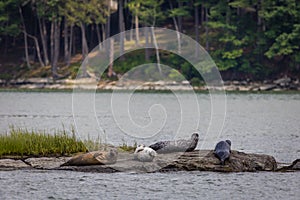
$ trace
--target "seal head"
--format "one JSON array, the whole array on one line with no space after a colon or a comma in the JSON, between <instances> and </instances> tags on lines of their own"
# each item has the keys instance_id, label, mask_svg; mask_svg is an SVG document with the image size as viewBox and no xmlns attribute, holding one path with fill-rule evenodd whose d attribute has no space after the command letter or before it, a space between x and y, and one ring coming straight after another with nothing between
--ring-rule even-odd
<instances>
[{"instance_id":1,"label":"seal head","mask_svg":"<svg viewBox=\"0 0 300 200\"><path fill-rule=\"evenodd\" d=\"M214 152L215 156L222 162L219 164L224 165L225 165L225 160L228 160L230 158L231 148L231 141L229 140L225 140L227 141L222 141L218 142L214 150Z\"/></svg>"}]
</instances>

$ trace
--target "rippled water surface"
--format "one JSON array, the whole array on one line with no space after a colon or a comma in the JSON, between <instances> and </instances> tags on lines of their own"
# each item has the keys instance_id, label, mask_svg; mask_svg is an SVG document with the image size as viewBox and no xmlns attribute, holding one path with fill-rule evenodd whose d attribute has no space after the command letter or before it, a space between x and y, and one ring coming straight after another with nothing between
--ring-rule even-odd
<instances>
[{"instance_id":1,"label":"rippled water surface","mask_svg":"<svg viewBox=\"0 0 300 200\"><path fill-rule=\"evenodd\" d=\"M232 173L228 174L205 172L195 172L136 174L121 173L106 174L52 171L1 171L0 176L0 199L126 199L240 199L299 199L300 173ZM92 137L105 135L107 142L117 145L125 141L131 144L136 141L140 142L139 138L133 137L128 133L131 129L128 119L131 116L133 121L141 127L146 127L150 122L159 127L164 120L161 132L140 141L146 143L160 139L167 139L177 137L188 137L194 131L198 131L200 135L200 142L197 148L213 148L217 138L206 136L207 131L211 126L210 122L212 111L209 94L195 94L199 105L200 115L197 117L192 94L182 93L178 102L178 96L167 93L160 94L138 93L132 97L129 106L130 113L118 113L118 119L116 120L111 110L111 93L96 93L95 98L95 110L89 115L78 112L75 117L82 138L87 134ZM248 152L269 154L274 156L279 162L291 162L300 157L300 94L227 94L227 111L224 115L225 121L221 134L218 139L231 139L233 149ZM8 130L10 126L21 127L52 131L58 128L70 130L74 122L72 107L72 93L63 93L59 92L49 93L0 92L0 128L2 133ZM185 109L183 125L179 127L181 112L180 108ZM98 124L91 124L90 117L96 117ZM221 122L223 118L222 114L214 116ZM195 117L199 122L198 127L194 127ZM86 97L84 93L80 100L85 103ZM118 94L118 99L123 99L122 94ZM151 107L157 103L161 106ZM121 108L115 107L117 112Z\"/></svg>"},{"instance_id":2,"label":"rippled water surface","mask_svg":"<svg viewBox=\"0 0 300 200\"><path fill-rule=\"evenodd\" d=\"M0 199L296 199L300 198L299 183L300 173L270 173L266 172L254 173L232 173L228 174L208 172L190 172L138 174L118 173L108 174L72 172L52 171L14 171L10 172L0 172L0 184L1 182L0 195Z\"/></svg>"}]
</instances>

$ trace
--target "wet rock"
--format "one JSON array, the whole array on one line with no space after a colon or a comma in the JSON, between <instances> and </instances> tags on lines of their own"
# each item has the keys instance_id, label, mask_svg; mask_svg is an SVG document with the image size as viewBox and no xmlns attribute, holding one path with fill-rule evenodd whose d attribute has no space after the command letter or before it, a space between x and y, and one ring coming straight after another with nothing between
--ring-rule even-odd
<instances>
[{"instance_id":1,"label":"wet rock","mask_svg":"<svg viewBox=\"0 0 300 200\"><path fill-rule=\"evenodd\" d=\"M269 85L264 85L259 87L259 90L262 91L268 91L272 90L276 88L276 85L271 84Z\"/></svg>"},{"instance_id":2,"label":"wet rock","mask_svg":"<svg viewBox=\"0 0 300 200\"><path fill-rule=\"evenodd\" d=\"M48 84L50 81L50 79L46 78L29 78L25 81L28 83L35 84Z\"/></svg>"},{"instance_id":3,"label":"wet rock","mask_svg":"<svg viewBox=\"0 0 300 200\"><path fill-rule=\"evenodd\" d=\"M238 172L247 171L251 172L256 171L274 171L277 167L276 161L273 157L268 155L252 154L248 154L236 151L232 151L230 157L229 162L225 162L224 166L220 165L220 161L216 158L212 151L205 152L193 151L195 152L186 153L182 155L179 159L175 161L170 165L165 168L175 167L175 169L183 170L185 169L192 170L209 171L232 172Z\"/></svg>"},{"instance_id":4,"label":"wet rock","mask_svg":"<svg viewBox=\"0 0 300 200\"><path fill-rule=\"evenodd\" d=\"M69 157L57 157L59 158L53 157L43 157L39 158L29 158L24 161L26 163L34 168L39 169L51 169L56 168L65 163L71 158Z\"/></svg>"},{"instance_id":5,"label":"wet rock","mask_svg":"<svg viewBox=\"0 0 300 200\"><path fill-rule=\"evenodd\" d=\"M273 83L283 86L291 82L291 78L286 76L285 77L278 79L274 81L273 82Z\"/></svg>"},{"instance_id":6,"label":"wet rock","mask_svg":"<svg viewBox=\"0 0 300 200\"><path fill-rule=\"evenodd\" d=\"M257 171L275 171L277 167L276 161L273 157L268 155L252 154L248 154L236 151L231 151L231 156L228 162L226 162L224 166L221 166L219 160L214 156L213 151L207 150L197 150L192 152L180 153L158 154L152 162L141 162L133 160L133 154L125 153L119 153L118 159L115 164L105 165L92 166L90 171L95 171L96 168L98 172L150 172L183 171L192 171L196 170L201 171L234 172L242 172L246 171L250 172ZM83 167L79 166L63 166L57 169L65 170L82 171L88 171L89 167L87 166Z\"/></svg>"},{"instance_id":7,"label":"wet rock","mask_svg":"<svg viewBox=\"0 0 300 200\"><path fill-rule=\"evenodd\" d=\"M0 79L0 85L4 85L6 82L5 80Z\"/></svg>"},{"instance_id":8,"label":"wet rock","mask_svg":"<svg viewBox=\"0 0 300 200\"><path fill-rule=\"evenodd\" d=\"M283 172L296 171L300 170L300 159L296 159L292 164L285 166L283 166L277 169L277 171Z\"/></svg>"},{"instance_id":9,"label":"wet rock","mask_svg":"<svg viewBox=\"0 0 300 200\"><path fill-rule=\"evenodd\" d=\"M239 86L238 89L238 91L250 91L251 88L246 86Z\"/></svg>"},{"instance_id":10,"label":"wet rock","mask_svg":"<svg viewBox=\"0 0 300 200\"><path fill-rule=\"evenodd\" d=\"M292 90L297 90L298 89L298 85L293 83L291 84L289 84L289 88L287 89Z\"/></svg>"},{"instance_id":11,"label":"wet rock","mask_svg":"<svg viewBox=\"0 0 300 200\"><path fill-rule=\"evenodd\" d=\"M295 160L292 164L291 167L293 170L300 170L300 159Z\"/></svg>"},{"instance_id":12,"label":"wet rock","mask_svg":"<svg viewBox=\"0 0 300 200\"><path fill-rule=\"evenodd\" d=\"M3 170L8 170L23 169L30 168L30 166L25 163L21 160L7 159L0 159L0 169Z\"/></svg>"}]
</instances>

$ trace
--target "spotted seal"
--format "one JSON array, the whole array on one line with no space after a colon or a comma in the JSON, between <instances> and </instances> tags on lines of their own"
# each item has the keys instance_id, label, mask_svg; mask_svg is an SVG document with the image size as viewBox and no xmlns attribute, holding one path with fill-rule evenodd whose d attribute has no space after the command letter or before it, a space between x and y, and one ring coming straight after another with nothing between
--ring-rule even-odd
<instances>
[{"instance_id":1,"label":"spotted seal","mask_svg":"<svg viewBox=\"0 0 300 200\"><path fill-rule=\"evenodd\" d=\"M218 142L216 146L215 147L214 152L215 156L222 162L219 164L224 165L225 165L225 160L228 160L230 156L231 150L231 141L229 140L224 140L226 141L222 141Z\"/></svg>"},{"instance_id":2,"label":"spotted seal","mask_svg":"<svg viewBox=\"0 0 300 200\"><path fill-rule=\"evenodd\" d=\"M134 153L134 160L142 161L143 162L149 162L154 161L152 160L156 157L157 153L153 149L142 144L143 145L139 145L136 149Z\"/></svg>"},{"instance_id":3,"label":"spotted seal","mask_svg":"<svg viewBox=\"0 0 300 200\"><path fill-rule=\"evenodd\" d=\"M183 139L172 141L161 141L148 146L159 153L163 153L180 152L189 152L194 150L197 146L199 138L199 134L197 133L193 133L190 139Z\"/></svg>"}]
</instances>

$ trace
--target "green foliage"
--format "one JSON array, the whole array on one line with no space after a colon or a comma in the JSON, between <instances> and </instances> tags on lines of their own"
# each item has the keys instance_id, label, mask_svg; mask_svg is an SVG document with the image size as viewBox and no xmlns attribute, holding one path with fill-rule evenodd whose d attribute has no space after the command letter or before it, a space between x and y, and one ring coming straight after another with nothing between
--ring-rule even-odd
<instances>
[{"instance_id":1,"label":"green foliage","mask_svg":"<svg viewBox=\"0 0 300 200\"><path fill-rule=\"evenodd\" d=\"M180 74L177 70L173 69L173 71L172 69L168 76L170 79L170 80L175 81L179 81L177 82L181 81L184 81L184 76L183 78L182 74Z\"/></svg>"},{"instance_id":2,"label":"green foliage","mask_svg":"<svg viewBox=\"0 0 300 200\"><path fill-rule=\"evenodd\" d=\"M190 81L191 85L194 86L200 86L204 84L202 80L201 82L201 79L197 77L193 77Z\"/></svg>"},{"instance_id":3,"label":"green foliage","mask_svg":"<svg viewBox=\"0 0 300 200\"><path fill-rule=\"evenodd\" d=\"M17 0L1 0L0 3L0 42L3 35L4 36L9 36L16 37L20 32L19 25L20 21L18 17L15 16L18 16L18 5L19 1Z\"/></svg>"},{"instance_id":4,"label":"green foliage","mask_svg":"<svg viewBox=\"0 0 300 200\"><path fill-rule=\"evenodd\" d=\"M190 15L189 8L190 7L184 6L183 6L179 8L175 8L169 11L169 16L172 17L176 17L181 16L181 17L185 16L189 16Z\"/></svg>"},{"instance_id":5,"label":"green foliage","mask_svg":"<svg viewBox=\"0 0 300 200\"><path fill-rule=\"evenodd\" d=\"M109 15L108 10L106 3L107 1L103 0L99 1L100 0L82 0L78 1L67 0L62 2L64 2L63 7L60 7L59 13L60 12L65 17L70 24L81 24L79 23L90 24L94 23L96 24L105 23L106 21L106 17Z\"/></svg>"},{"instance_id":6,"label":"green foliage","mask_svg":"<svg viewBox=\"0 0 300 200\"><path fill-rule=\"evenodd\" d=\"M208 1L198 0L191 1L187 0L129 0L124 2L125 21L125 28L130 28L136 15L143 26L161 25L168 28L172 21L171 17L176 17L183 23L181 29L190 36L194 36L195 21L193 17L195 13L195 6L197 6L200 18L199 29L201 45L206 44L207 49L221 71L229 71L235 73L245 73L255 78L270 74L274 71L280 73L299 72L300 58L300 0L238 0L222 1L212 0ZM68 0L0 0L0 37L1 51L16 42L18 49L23 49L23 27L20 23L19 7L22 8L26 28L28 33L37 39L41 50L42 46L39 22L45 25L47 47L50 55L51 39L51 22L56 21L61 25L60 38L60 46L64 47L65 38L71 35L63 30L64 23L73 27L73 40L67 39L73 42L73 54L80 52L82 44L80 42L81 34L77 27L83 25L86 29L86 36L88 40L88 45L95 45L98 37L105 37L106 31L104 26L100 28L99 24L105 24L107 18L113 12L108 5L108 0L80 0L76 1ZM161 62L174 68L184 75L186 79L201 78L197 71L185 61L171 54L162 53ZM123 74L134 67L148 62L143 58L144 54L131 56L125 56L125 60L119 60L114 63L114 71L119 74ZM77 66L70 65L71 76L75 77ZM28 40L29 49L34 46L33 40ZM178 79L176 73L172 72L169 76ZM110 19L115 23L117 13ZM156 62L156 58L152 56L149 62ZM115 32L117 28L112 28L111 33ZM176 41L172 45L177 46ZM63 55L59 56L62 61Z\"/></svg>"},{"instance_id":7,"label":"green foliage","mask_svg":"<svg viewBox=\"0 0 300 200\"><path fill-rule=\"evenodd\" d=\"M155 25L157 21L163 20L165 17L163 13L161 11L161 5L163 2L163 0L132 0L128 2L127 6L132 13L137 16L141 20L144 25L149 26L153 26Z\"/></svg>"}]
</instances>

